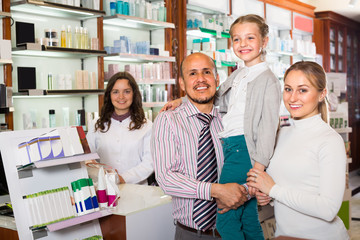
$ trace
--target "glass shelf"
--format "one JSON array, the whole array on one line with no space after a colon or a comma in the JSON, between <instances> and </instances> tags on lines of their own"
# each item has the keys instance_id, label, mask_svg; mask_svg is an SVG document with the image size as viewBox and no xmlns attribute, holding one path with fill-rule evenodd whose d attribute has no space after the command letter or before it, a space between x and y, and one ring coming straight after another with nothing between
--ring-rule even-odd
<instances>
[{"instance_id":1,"label":"glass shelf","mask_svg":"<svg viewBox=\"0 0 360 240\"><path fill-rule=\"evenodd\" d=\"M304 54L299 53L295 53L297 54L294 54L294 57L305 59L315 59L316 57L316 56Z\"/></svg>"},{"instance_id":2,"label":"glass shelf","mask_svg":"<svg viewBox=\"0 0 360 240\"><path fill-rule=\"evenodd\" d=\"M98 159L100 158L98 154L96 153L87 153L89 154L84 154L71 156L62 158L51 159L49 160L44 160L30 163L26 165L20 166L17 167L18 172L19 171L36 168L43 168L56 166L86 161L91 160Z\"/></svg>"},{"instance_id":3,"label":"glass shelf","mask_svg":"<svg viewBox=\"0 0 360 240\"><path fill-rule=\"evenodd\" d=\"M27 43L25 46L17 47L12 49L12 55L32 56L35 57L47 57L70 58L85 58L101 56L106 56L106 51L98 50L77 49L73 48L53 47L49 46L45 46L38 44L31 43Z\"/></svg>"},{"instance_id":4,"label":"glass shelf","mask_svg":"<svg viewBox=\"0 0 360 240\"><path fill-rule=\"evenodd\" d=\"M345 133L351 133L352 132L352 128L350 127L346 127L348 128L334 128L335 131L340 134Z\"/></svg>"},{"instance_id":5,"label":"glass shelf","mask_svg":"<svg viewBox=\"0 0 360 240\"><path fill-rule=\"evenodd\" d=\"M97 10L67 5L60 4L52 2L43 1L35 0L23 0L19 1L11 2L11 11L16 11L48 16L65 18L80 19L78 20L97 17L104 16L106 12Z\"/></svg>"},{"instance_id":6,"label":"glass shelf","mask_svg":"<svg viewBox=\"0 0 360 240\"><path fill-rule=\"evenodd\" d=\"M105 16L103 20L103 24L109 25L113 25L130 28L134 28L148 30L152 30L170 28L174 29L175 27L176 26L172 23L165 22L148 19L140 18L139 17L117 14L113 16Z\"/></svg>"},{"instance_id":7,"label":"glass shelf","mask_svg":"<svg viewBox=\"0 0 360 240\"><path fill-rule=\"evenodd\" d=\"M29 92L21 92L13 93L13 97L14 99L19 98L34 98L49 97L53 97L74 96L80 96L95 95L99 95L104 94L105 90L99 89L82 89L62 90L41 90L39 88L36 95L29 94Z\"/></svg>"},{"instance_id":8,"label":"glass shelf","mask_svg":"<svg viewBox=\"0 0 360 240\"><path fill-rule=\"evenodd\" d=\"M216 30L204 28L200 27L201 28L192 29L188 29L187 31L187 35L196 37L207 38L213 37L222 38L230 38L230 34L226 32L224 32L218 33ZM219 36L220 34L221 36L221 37Z\"/></svg>"},{"instance_id":9,"label":"glass shelf","mask_svg":"<svg viewBox=\"0 0 360 240\"><path fill-rule=\"evenodd\" d=\"M162 107L168 102L143 102L142 105L143 103L143 107L149 107L147 108L156 107Z\"/></svg>"},{"instance_id":10,"label":"glass shelf","mask_svg":"<svg viewBox=\"0 0 360 240\"><path fill-rule=\"evenodd\" d=\"M174 84L176 83L175 79L141 79L143 80L138 80L137 83L140 84L149 84L153 85L162 84L160 85L167 84Z\"/></svg>"},{"instance_id":11,"label":"glass shelf","mask_svg":"<svg viewBox=\"0 0 360 240\"><path fill-rule=\"evenodd\" d=\"M271 50L267 51L267 54L270 56L275 56L279 57L284 56L293 56L294 54L293 52L289 52L279 51L275 52L277 51L269 51Z\"/></svg>"},{"instance_id":12,"label":"glass shelf","mask_svg":"<svg viewBox=\"0 0 360 240\"><path fill-rule=\"evenodd\" d=\"M154 55L137 54L121 53L117 53L113 54L109 54L106 56L104 58L105 61L116 61L135 62L174 62L176 61L175 57L169 57Z\"/></svg>"},{"instance_id":13,"label":"glass shelf","mask_svg":"<svg viewBox=\"0 0 360 240\"><path fill-rule=\"evenodd\" d=\"M0 65L8 64L12 64L13 63L12 60L4 59L0 59Z\"/></svg>"},{"instance_id":14,"label":"glass shelf","mask_svg":"<svg viewBox=\"0 0 360 240\"><path fill-rule=\"evenodd\" d=\"M107 216L112 215L112 213L110 209L106 209L76 217L50 224L49 225L36 228L29 228L33 231L46 230L50 232L54 232L63 229L77 225L83 223L97 219Z\"/></svg>"},{"instance_id":15,"label":"glass shelf","mask_svg":"<svg viewBox=\"0 0 360 240\"><path fill-rule=\"evenodd\" d=\"M14 111L14 107L7 107L3 108L0 108L0 114L4 114L6 113L13 112Z\"/></svg>"},{"instance_id":16,"label":"glass shelf","mask_svg":"<svg viewBox=\"0 0 360 240\"><path fill-rule=\"evenodd\" d=\"M0 11L0 19L4 18L11 17L11 13L7 12Z\"/></svg>"}]
</instances>

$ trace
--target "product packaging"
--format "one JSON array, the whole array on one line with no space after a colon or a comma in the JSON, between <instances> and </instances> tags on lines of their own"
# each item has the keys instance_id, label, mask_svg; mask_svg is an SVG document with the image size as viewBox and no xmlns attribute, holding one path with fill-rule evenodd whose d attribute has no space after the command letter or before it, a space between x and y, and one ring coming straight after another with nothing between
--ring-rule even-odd
<instances>
[{"instance_id":1,"label":"product packaging","mask_svg":"<svg viewBox=\"0 0 360 240\"><path fill-rule=\"evenodd\" d=\"M98 178L97 191L96 191L99 204L100 208L106 208L108 205L108 200L106 186L105 173L103 167L100 167L99 170L98 174Z\"/></svg>"}]
</instances>

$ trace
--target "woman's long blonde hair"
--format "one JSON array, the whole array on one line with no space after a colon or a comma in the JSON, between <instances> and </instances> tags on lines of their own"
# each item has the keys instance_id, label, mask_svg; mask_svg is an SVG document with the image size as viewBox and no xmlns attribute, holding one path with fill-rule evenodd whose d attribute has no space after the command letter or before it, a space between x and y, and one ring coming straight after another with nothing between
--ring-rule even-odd
<instances>
[{"instance_id":1,"label":"woman's long blonde hair","mask_svg":"<svg viewBox=\"0 0 360 240\"><path fill-rule=\"evenodd\" d=\"M315 88L317 89L319 93L323 92L326 88L326 75L324 70L320 65L315 62L309 61L301 61L294 64L287 69L284 76L285 81L287 76L293 70L301 71ZM322 119L327 123L328 123L328 105L325 97L324 100L318 103L318 110L321 115Z\"/></svg>"}]
</instances>

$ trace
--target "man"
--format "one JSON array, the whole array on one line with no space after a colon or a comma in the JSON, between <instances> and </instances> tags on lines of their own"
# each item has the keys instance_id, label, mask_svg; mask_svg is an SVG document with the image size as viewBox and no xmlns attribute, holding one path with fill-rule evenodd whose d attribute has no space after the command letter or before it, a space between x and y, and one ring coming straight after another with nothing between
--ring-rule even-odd
<instances>
[{"instance_id":1,"label":"man","mask_svg":"<svg viewBox=\"0 0 360 240\"><path fill-rule=\"evenodd\" d=\"M217 184L224 159L220 140L218 134L222 129L220 116L213 104L216 89L219 84L219 78L213 60L205 54L195 53L183 59L180 69L181 76L179 80L180 86L185 92L189 100L174 110L160 113L154 121L152 139L152 152L157 181L165 193L173 197L173 216L176 222L176 230L175 239L221 239L215 228L216 206L226 210L239 208L247 199L247 194L244 187L235 183Z\"/></svg>"}]
</instances>

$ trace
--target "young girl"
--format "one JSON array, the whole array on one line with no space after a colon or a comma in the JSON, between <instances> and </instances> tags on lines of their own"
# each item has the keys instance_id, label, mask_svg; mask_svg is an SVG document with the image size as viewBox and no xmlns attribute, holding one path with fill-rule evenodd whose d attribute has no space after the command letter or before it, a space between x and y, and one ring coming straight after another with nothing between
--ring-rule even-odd
<instances>
[{"instance_id":1,"label":"young girl","mask_svg":"<svg viewBox=\"0 0 360 240\"><path fill-rule=\"evenodd\" d=\"M246 67L235 70L224 83L219 87L215 101L223 117L222 121L224 130L219 134L223 141L223 150L225 159L219 183L235 182L246 185L246 174L253 167L261 171L267 166L273 153L276 134L279 122L279 113L281 97L280 83L264 61L265 49L268 41L268 26L260 16L250 14L239 18L231 25L230 32L233 45L233 50L237 57L244 61ZM216 226L223 239L264 239L261 227L258 218L256 198L252 198L237 210L223 209L218 213ZM176 100L167 104L164 109L174 108L181 103L181 100ZM254 189L250 189L251 195L255 193Z\"/></svg>"},{"instance_id":2,"label":"young girl","mask_svg":"<svg viewBox=\"0 0 360 240\"><path fill-rule=\"evenodd\" d=\"M142 106L141 95L137 84L132 75L126 72L119 72L112 76L107 85L104 96L104 104L101 110L100 118L96 122L96 124L89 127L87 138L91 151L99 154L101 162L111 166L118 171L120 183L134 183L147 185L147 179L153 171L153 163L150 150L150 141L152 126L152 122L146 119Z\"/></svg>"},{"instance_id":3,"label":"young girl","mask_svg":"<svg viewBox=\"0 0 360 240\"><path fill-rule=\"evenodd\" d=\"M283 95L283 101L293 120L292 126L281 128L274 153L269 166L266 172L253 169L248 173L249 185L257 188L274 199L274 205L276 224L276 237L280 235L308 239L326 240L333 239L349 239L345 226L337 215L342 203L345 186L346 155L343 140L339 134L327 124L328 110L325 99L326 95L326 76L322 67L314 62L297 62L286 71ZM260 205L267 204L266 196L258 196Z\"/></svg>"}]
</instances>

